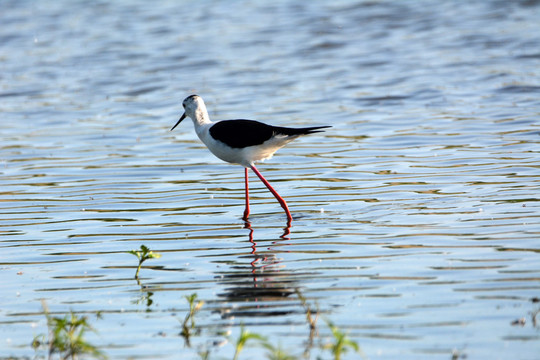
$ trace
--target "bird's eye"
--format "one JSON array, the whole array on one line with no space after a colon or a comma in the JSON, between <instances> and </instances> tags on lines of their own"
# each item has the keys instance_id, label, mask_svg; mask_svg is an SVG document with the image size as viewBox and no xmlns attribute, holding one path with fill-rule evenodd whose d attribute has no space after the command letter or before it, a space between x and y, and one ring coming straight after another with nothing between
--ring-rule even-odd
<instances>
[{"instance_id":1,"label":"bird's eye","mask_svg":"<svg viewBox=\"0 0 540 360\"><path fill-rule=\"evenodd\" d=\"M185 110L186 106L186 105L183 103L182 105Z\"/></svg>"}]
</instances>

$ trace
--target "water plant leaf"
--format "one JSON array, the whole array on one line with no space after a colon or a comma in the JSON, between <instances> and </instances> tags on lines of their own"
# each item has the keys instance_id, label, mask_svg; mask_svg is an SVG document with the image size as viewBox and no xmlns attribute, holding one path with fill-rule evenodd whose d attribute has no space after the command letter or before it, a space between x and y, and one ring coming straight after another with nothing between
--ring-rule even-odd
<instances>
[{"instance_id":1,"label":"water plant leaf","mask_svg":"<svg viewBox=\"0 0 540 360\"><path fill-rule=\"evenodd\" d=\"M252 333L246 330L245 329L242 324L240 335L236 342L235 350L235 354L234 355L233 360L237 360L240 353L244 347L248 340L258 340L264 343L267 341L266 337L256 333Z\"/></svg>"},{"instance_id":2,"label":"water plant leaf","mask_svg":"<svg viewBox=\"0 0 540 360\"><path fill-rule=\"evenodd\" d=\"M161 257L161 254L151 251L147 246L143 245L141 245L139 250L131 250L126 252L137 257L139 261L138 266L136 270L135 276L135 280L139 278L139 273L142 266L143 262L149 259L156 259Z\"/></svg>"},{"instance_id":3,"label":"water plant leaf","mask_svg":"<svg viewBox=\"0 0 540 360\"><path fill-rule=\"evenodd\" d=\"M94 328L89 324L87 316L81 316L72 311L63 317L58 317L52 316L49 312L45 302L43 300L42 305L47 322L48 332L48 337L41 335L36 336L32 342L32 346L36 351L46 346L48 350L48 358L51 359L54 354L58 354L61 359L75 359L82 355L89 355L95 358L106 359L106 355L95 346L86 341L84 337L87 331L96 332Z\"/></svg>"}]
</instances>

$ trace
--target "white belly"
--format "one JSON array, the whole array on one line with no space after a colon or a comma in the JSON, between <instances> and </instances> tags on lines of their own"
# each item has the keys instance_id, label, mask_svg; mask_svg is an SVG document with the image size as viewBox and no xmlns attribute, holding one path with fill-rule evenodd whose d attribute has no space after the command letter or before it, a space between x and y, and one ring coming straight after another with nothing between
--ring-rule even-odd
<instances>
[{"instance_id":1,"label":"white belly","mask_svg":"<svg viewBox=\"0 0 540 360\"><path fill-rule=\"evenodd\" d=\"M278 137L271 139L260 145L246 147L244 148L231 148L221 141L217 141L212 138L207 131L197 135L201 140L215 156L226 162L237 164L247 167L255 162L265 160L271 158L276 151L294 139L294 137Z\"/></svg>"}]
</instances>

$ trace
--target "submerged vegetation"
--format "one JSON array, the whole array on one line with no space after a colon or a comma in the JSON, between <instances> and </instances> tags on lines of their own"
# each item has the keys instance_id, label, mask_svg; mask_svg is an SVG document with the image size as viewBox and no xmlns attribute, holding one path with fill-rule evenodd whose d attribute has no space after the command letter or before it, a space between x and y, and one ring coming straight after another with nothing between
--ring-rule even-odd
<instances>
[{"instance_id":1,"label":"submerged vegetation","mask_svg":"<svg viewBox=\"0 0 540 360\"><path fill-rule=\"evenodd\" d=\"M180 334L184 337L187 346L190 346L190 337L192 336L192 332L195 328L195 324L194 317L197 312L201 309L204 304L204 301L196 301L197 297L196 292L190 295L185 297L189 304L189 311L186 316L182 325L182 330Z\"/></svg>"},{"instance_id":2,"label":"submerged vegetation","mask_svg":"<svg viewBox=\"0 0 540 360\"><path fill-rule=\"evenodd\" d=\"M233 360L238 360L246 344L266 348L265 357L270 360L286 360L311 359L311 349L317 349L322 352L331 352L333 360L341 360L342 355L351 350L358 352L364 357L358 344L349 338L347 334L330 321L325 321L333 337L333 341L329 342L319 336L317 325L319 314L318 306L313 307L297 288L296 296L305 313L305 318L309 331L304 351L301 355L295 355L283 350L280 344L276 345L272 344L267 337L247 330L242 323L240 327L240 332L236 340L230 339L226 341L234 346ZM104 353L85 339L85 334L89 331L96 332L89 323L87 316L81 316L72 311L62 317L56 317L51 315L44 301L43 310L47 320L48 333L36 336L32 342L32 346L36 352L36 359L43 359L52 360L56 358L63 360L74 360L80 357L91 357L101 359L107 359ZM200 312L205 302L198 299L197 293L193 293L184 297L189 305L189 309L182 323L180 335L184 338L186 347L191 347L191 338L202 333L204 327L196 326L195 315ZM160 254L152 252L148 247L141 245L140 250L132 250L128 252L138 258L139 262L135 276L137 280L142 265L147 259L160 258ZM199 347L198 354L201 359L211 359L212 345L208 344ZM222 331L214 332L213 335L226 336ZM47 355L43 356L42 352L46 351Z\"/></svg>"},{"instance_id":3,"label":"submerged vegetation","mask_svg":"<svg viewBox=\"0 0 540 360\"><path fill-rule=\"evenodd\" d=\"M48 333L35 336L32 342L32 346L36 352L36 358L45 358L49 360L55 359L56 354L60 360L74 360L81 356L85 355L100 359L108 358L96 347L85 340L85 334L89 331L96 332L90 325L86 316L80 316L72 311L63 317L56 317L51 315L47 307L45 302L42 302L43 310L46 317ZM40 357L39 355L44 349L47 353L47 357Z\"/></svg>"},{"instance_id":4,"label":"submerged vegetation","mask_svg":"<svg viewBox=\"0 0 540 360\"><path fill-rule=\"evenodd\" d=\"M358 353L364 358L358 343L349 338L347 334L330 321L325 321L332 334L332 340L319 338L318 346L315 346L315 340L319 337L317 327L317 320L319 316L319 312L318 307L313 307L301 293L298 289L296 291L297 297L305 311L306 317L306 323L309 329L308 339L306 342L306 348L302 355L295 355L283 349L279 343L276 347L267 337L260 334L252 332L246 329L244 325L240 325L240 332L236 339L229 339L229 341L234 347L233 360L238 360L244 348L248 345L257 346L266 349L265 358L269 360L294 360L303 359L310 360L312 348L317 348L321 351L331 353L334 360L341 360L342 355L352 350ZM186 346L191 347L190 339L193 336L201 334L203 328L196 325L194 317L204 305L204 301L197 300L198 295L194 293L184 298L188 301L189 309L182 324L182 328L180 335L184 337ZM205 347L198 352L201 359L210 359L211 351L210 347Z\"/></svg>"},{"instance_id":5,"label":"submerged vegetation","mask_svg":"<svg viewBox=\"0 0 540 360\"><path fill-rule=\"evenodd\" d=\"M350 339L347 335L336 326L329 321L327 323L334 337L334 342L326 345L323 348L331 350L335 360L341 360L341 355L345 353L351 348L357 352L359 352L360 348L358 344Z\"/></svg>"},{"instance_id":6,"label":"submerged vegetation","mask_svg":"<svg viewBox=\"0 0 540 360\"><path fill-rule=\"evenodd\" d=\"M263 344L267 343L266 342L266 338L261 335L254 333L248 332L250 331L245 330L244 326L242 325L241 327L240 334L235 344L235 352L233 358L233 360L237 360L242 350L246 344L249 340L257 340Z\"/></svg>"},{"instance_id":7,"label":"submerged vegetation","mask_svg":"<svg viewBox=\"0 0 540 360\"><path fill-rule=\"evenodd\" d=\"M144 245L140 245L140 250L131 250L127 252L137 257L139 262L138 265L135 275L135 279L139 279L139 273L143 263L147 260L150 259L156 259L161 257L161 254L157 253L155 253L148 248L148 247Z\"/></svg>"}]
</instances>

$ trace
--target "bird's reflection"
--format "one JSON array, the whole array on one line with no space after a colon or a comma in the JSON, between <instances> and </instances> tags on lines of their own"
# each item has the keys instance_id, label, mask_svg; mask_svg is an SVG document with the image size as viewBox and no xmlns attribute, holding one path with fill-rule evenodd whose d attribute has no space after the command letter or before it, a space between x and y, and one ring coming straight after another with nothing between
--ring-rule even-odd
<instances>
[{"instance_id":1,"label":"bird's reflection","mask_svg":"<svg viewBox=\"0 0 540 360\"><path fill-rule=\"evenodd\" d=\"M242 302L242 306L229 308L222 312L224 317L239 316L272 316L289 314L292 310L286 310L275 303L263 305L261 302L285 300L290 296L295 294L295 290L298 286L295 277L295 273L286 271L281 259L273 248L277 244L281 245L289 239L291 223L289 220L279 239L271 242L271 246L263 248L256 241L254 235L254 229L249 221L245 221L244 227L247 231L251 249L248 255L240 255L238 259L248 259L249 262L236 261L226 273L222 273L220 282L227 285L225 292L218 295L232 302Z\"/></svg>"},{"instance_id":2,"label":"bird's reflection","mask_svg":"<svg viewBox=\"0 0 540 360\"><path fill-rule=\"evenodd\" d=\"M255 230L249 221L245 221L243 228L247 230L250 250L247 254L238 255L236 259L228 262L229 268L219 274L219 282L226 287L224 292L217 295L224 300L218 311L223 319L227 319L229 332L236 322L235 318L265 318L267 324L284 322L288 323L293 319L288 316L304 312L309 331L303 358L310 358L310 354L317 332L316 324L318 316L318 307L313 307L300 291L301 287L300 279L315 276L315 273L300 272L286 269L282 259L277 256L285 253L284 249L289 243L291 231L291 221L287 222L282 234L275 241L262 240L256 241ZM281 318L270 321L271 318Z\"/></svg>"},{"instance_id":3,"label":"bird's reflection","mask_svg":"<svg viewBox=\"0 0 540 360\"><path fill-rule=\"evenodd\" d=\"M264 254L260 255L257 252L257 245L253 238L254 231L249 221L245 219L244 228L249 230L249 236L248 234L249 241L252 245L251 246L252 251L250 252L253 256L253 260L251 263L252 269L252 273L256 275L257 269L257 263L259 262L261 263L260 268L263 269L268 266L275 264L279 264L279 259L274 262L268 260L268 254ZM283 234L279 237L282 239L280 242L284 240L291 240L288 236L290 233L291 221L287 221L287 225L283 230ZM272 254L276 260L275 254ZM256 281L256 276L253 280ZM277 242L273 242L274 244Z\"/></svg>"}]
</instances>

